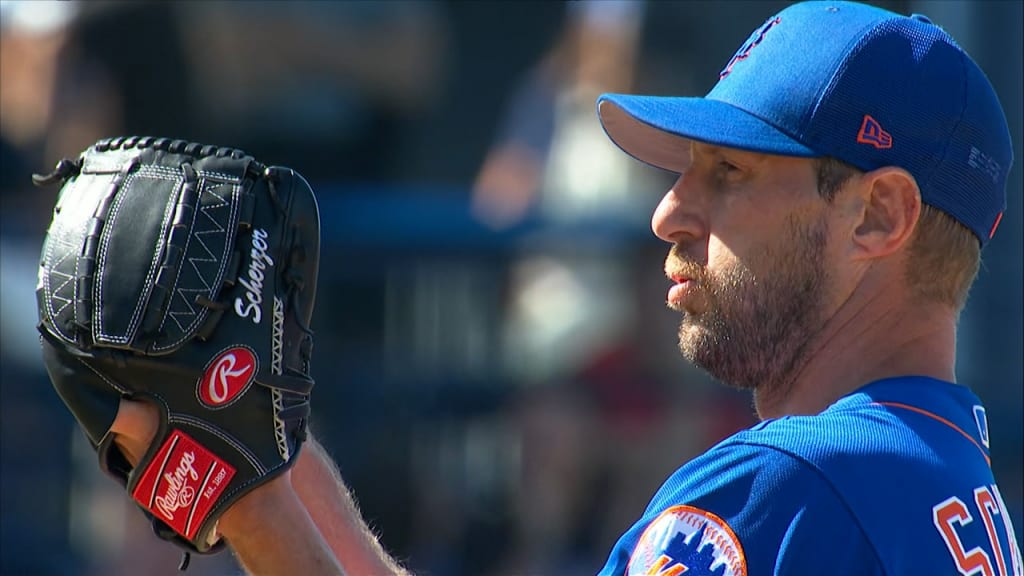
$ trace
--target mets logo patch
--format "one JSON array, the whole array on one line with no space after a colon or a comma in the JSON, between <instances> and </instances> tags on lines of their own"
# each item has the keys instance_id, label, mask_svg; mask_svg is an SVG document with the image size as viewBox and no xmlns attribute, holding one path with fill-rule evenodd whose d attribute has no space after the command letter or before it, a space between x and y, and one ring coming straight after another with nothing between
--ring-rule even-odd
<instances>
[{"instance_id":1,"label":"mets logo patch","mask_svg":"<svg viewBox=\"0 0 1024 576\"><path fill-rule=\"evenodd\" d=\"M679 505L667 509L651 522L641 536L631 556L627 571L627 576L747 576L745 557L738 539L726 522L714 514L691 506Z\"/></svg>"}]
</instances>

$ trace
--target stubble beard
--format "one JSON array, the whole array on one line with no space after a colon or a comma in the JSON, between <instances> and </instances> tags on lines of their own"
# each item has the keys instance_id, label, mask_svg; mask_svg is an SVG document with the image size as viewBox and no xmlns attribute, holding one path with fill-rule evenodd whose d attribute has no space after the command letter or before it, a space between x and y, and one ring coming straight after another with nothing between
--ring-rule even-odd
<instances>
[{"instance_id":1,"label":"stubble beard","mask_svg":"<svg viewBox=\"0 0 1024 576\"><path fill-rule=\"evenodd\" d=\"M699 314L685 313L679 328L679 349L686 359L726 385L763 394L784 394L805 362L809 344L823 322L824 294L827 280L824 262L824 248L826 240L826 223L822 220L809 226L790 222L788 240L766 249L759 259L770 272L759 275L740 263L714 276L705 274L701 288L705 290L706 306Z\"/></svg>"}]
</instances>

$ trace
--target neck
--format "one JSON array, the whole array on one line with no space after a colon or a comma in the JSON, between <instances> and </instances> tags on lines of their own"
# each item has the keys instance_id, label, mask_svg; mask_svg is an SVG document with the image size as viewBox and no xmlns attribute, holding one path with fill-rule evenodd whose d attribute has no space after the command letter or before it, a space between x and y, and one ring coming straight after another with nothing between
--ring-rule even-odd
<instances>
[{"instance_id":1,"label":"neck","mask_svg":"<svg viewBox=\"0 0 1024 576\"><path fill-rule=\"evenodd\" d=\"M772 390L758 390L755 394L755 405L758 415L763 419L792 415L817 414L839 399L864 385L879 379L912 375L926 376L954 382L956 323L956 313L948 307L936 304L921 304L908 298L894 298L884 291L877 292L875 297L859 301L853 296L837 310L810 344L805 359L785 385Z\"/></svg>"}]
</instances>

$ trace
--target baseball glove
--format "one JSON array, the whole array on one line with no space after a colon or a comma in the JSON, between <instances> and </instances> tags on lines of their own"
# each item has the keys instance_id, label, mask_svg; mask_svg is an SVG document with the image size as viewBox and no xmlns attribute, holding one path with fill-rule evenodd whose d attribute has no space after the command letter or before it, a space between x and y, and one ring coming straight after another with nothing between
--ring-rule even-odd
<instances>
[{"instance_id":1,"label":"baseball glove","mask_svg":"<svg viewBox=\"0 0 1024 576\"><path fill-rule=\"evenodd\" d=\"M224 547L216 531L217 519L235 500L291 467L305 436L313 380L308 376L313 334L308 327L313 310L319 259L319 217L315 197L308 183L292 169L265 166L239 150L164 139L131 137L100 140L75 160L63 159L52 175L32 177L37 184L63 183L41 253L37 296L43 357L52 383L98 452L101 467L121 482L152 522L156 533L192 552L211 553ZM162 419L154 443L136 466L131 467L108 433L122 398L147 399L157 404Z\"/></svg>"}]
</instances>

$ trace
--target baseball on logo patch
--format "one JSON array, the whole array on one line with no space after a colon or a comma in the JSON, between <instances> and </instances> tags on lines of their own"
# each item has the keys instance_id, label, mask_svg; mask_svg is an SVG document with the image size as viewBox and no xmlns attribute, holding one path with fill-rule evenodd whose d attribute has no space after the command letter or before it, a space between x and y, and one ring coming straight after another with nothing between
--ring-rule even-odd
<instances>
[{"instance_id":1,"label":"baseball on logo patch","mask_svg":"<svg viewBox=\"0 0 1024 576\"><path fill-rule=\"evenodd\" d=\"M668 508L650 523L641 536L628 563L627 576L747 576L745 556L738 539L726 522L712 513L691 506L681 505Z\"/></svg>"},{"instance_id":2,"label":"baseball on logo patch","mask_svg":"<svg viewBox=\"0 0 1024 576\"><path fill-rule=\"evenodd\" d=\"M242 395L252 383L258 370L258 362L255 353L247 347L237 346L225 350L218 354L207 366L198 384L197 395L201 402L208 407L215 409L222 408L230 404Z\"/></svg>"}]
</instances>

